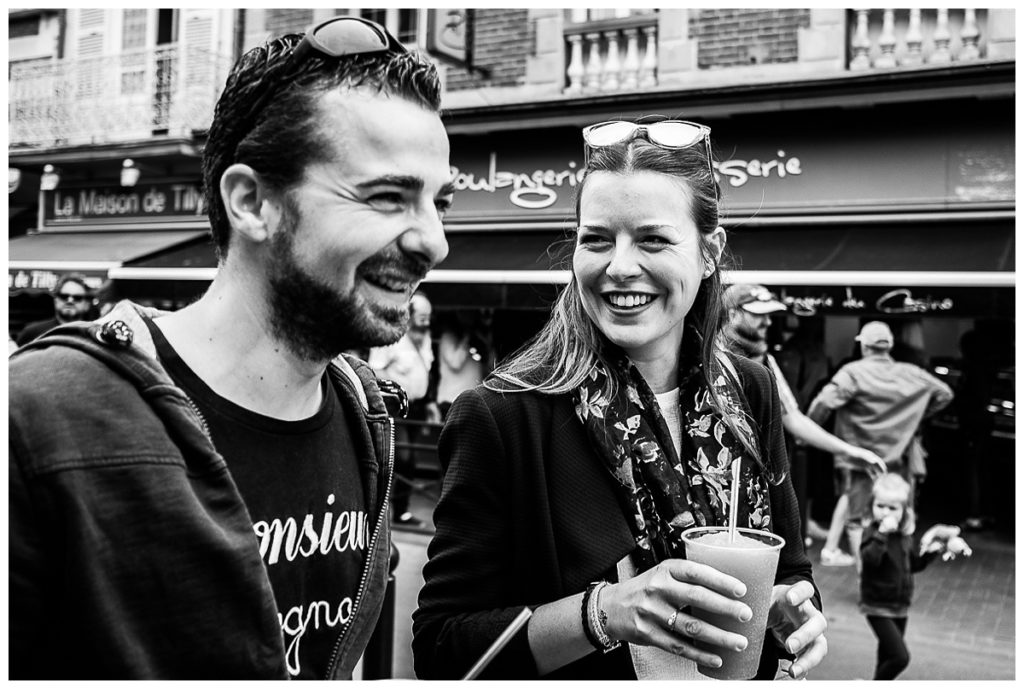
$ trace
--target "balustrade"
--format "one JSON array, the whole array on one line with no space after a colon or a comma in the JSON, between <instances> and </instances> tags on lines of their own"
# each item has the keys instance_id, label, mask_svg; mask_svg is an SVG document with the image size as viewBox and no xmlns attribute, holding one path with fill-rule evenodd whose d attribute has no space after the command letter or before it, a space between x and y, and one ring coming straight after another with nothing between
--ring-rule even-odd
<instances>
[{"instance_id":1,"label":"balustrade","mask_svg":"<svg viewBox=\"0 0 1024 689\"><path fill-rule=\"evenodd\" d=\"M966 9L959 10L939 9L860 9L852 11L849 70L854 71L942 64L978 60L984 56L984 32L987 15L986 10Z\"/></svg>"},{"instance_id":2,"label":"balustrade","mask_svg":"<svg viewBox=\"0 0 1024 689\"><path fill-rule=\"evenodd\" d=\"M230 57L199 49L181 49L171 46L152 50L129 51L116 55L74 60L14 62L10 66L9 93L9 141L11 145L45 146L87 144L141 140L151 137L154 133L187 136L195 129L204 129L209 126L216 101L231 65Z\"/></svg>"},{"instance_id":3,"label":"balustrade","mask_svg":"<svg viewBox=\"0 0 1024 689\"><path fill-rule=\"evenodd\" d=\"M565 35L567 46L566 93L575 95L626 91L657 86L658 61L657 54L657 13L649 13L566 24Z\"/></svg>"}]
</instances>

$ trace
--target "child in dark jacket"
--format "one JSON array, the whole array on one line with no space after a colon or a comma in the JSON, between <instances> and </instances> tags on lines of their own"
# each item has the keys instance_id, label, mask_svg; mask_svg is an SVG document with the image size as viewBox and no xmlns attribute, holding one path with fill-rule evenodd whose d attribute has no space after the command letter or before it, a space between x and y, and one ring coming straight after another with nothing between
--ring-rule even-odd
<instances>
[{"instance_id":1,"label":"child in dark jacket","mask_svg":"<svg viewBox=\"0 0 1024 689\"><path fill-rule=\"evenodd\" d=\"M898 473L879 476L873 484L872 517L865 525L860 551L861 558L860 607L879 642L874 680L892 680L909 665L909 655L904 638L908 613L913 591L912 573L920 571L940 553L945 561L962 554L969 557L971 550L959 535L959 528L946 525L934 525L922 536L919 548L913 548L914 519L913 510L909 506L911 486Z\"/></svg>"}]
</instances>

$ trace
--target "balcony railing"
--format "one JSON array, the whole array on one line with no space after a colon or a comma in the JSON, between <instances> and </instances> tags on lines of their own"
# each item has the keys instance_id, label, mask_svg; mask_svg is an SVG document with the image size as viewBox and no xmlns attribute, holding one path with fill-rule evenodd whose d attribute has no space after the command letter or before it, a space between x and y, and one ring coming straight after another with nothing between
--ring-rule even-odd
<instances>
[{"instance_id":1,"label":"balcony railing","mask_svg":"<svg viewBox=\"0 0 1024 689\"><path fill-rule=\"evenodd\" d=\"M127 51L118 55L73 60L17 63L11 64L9 86L9 139L11 146L51 146L125 142L150 138L154 133L188 137L194 129L206 129L212 119L213 109L231 65L231 57L200 49L181 50L177 45L142 51Z\"/></svg>"},{"instance_id":2,"label":"balcony railing","mask_svg":"<svg viewBox=\"0 0 1024 689\"><path fill-rule=\"evenodd\" d=\"M986 51L987 10L959 9L859 9L851 12L850 55L849 70L854 71L943 64L956 61L967 62L984 58Z\"/></svg>"},{"instance_id":3,"label":"balcony railing","mask_svg":"<svg viewBox=\"0 0 1024 689\"><path fill-rule=\"evenodd\" d=\"M587 94L651 88L658 84L658 15L654 10L625 16L569 22L564 30L568 56L565 94Z\"/></svg>"}]
</instances>

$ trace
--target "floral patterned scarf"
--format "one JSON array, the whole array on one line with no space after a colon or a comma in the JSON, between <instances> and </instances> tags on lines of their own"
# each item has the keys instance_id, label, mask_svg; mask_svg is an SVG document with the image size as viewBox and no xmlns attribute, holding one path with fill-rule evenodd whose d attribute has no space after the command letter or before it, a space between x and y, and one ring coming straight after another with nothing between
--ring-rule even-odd
<instances>
[{"instance_id":1,"label":"floral patterned scarf","mask_svg":"<svg viewBox=\"0 0 1024 689\"><path fill-rule=\"evenodd\" d=\"M575 410L595 449L621 488L620 499L627 514L631 514L630 527L638 546L633 555L639 573L670 557L685 557L681 533L692 526L728 525L733 460L739 457L742 499L738 507L738 525L768 531L771 526L767 482L759 465L711 405L710 392L698 356L685 356L680 371L680 416L683 427L682 458L678 457L670 433L653 393L642 376L621 350L616 350L611 358L612 372L599 363L574 394ZM736 426L756 445L757 440L742 410L746 407L720 375L714 383L722 399L731 407ZM619 383L617 396L610 398L601 393L608 375L615 375Z\"/></svg>"}]
</instances>

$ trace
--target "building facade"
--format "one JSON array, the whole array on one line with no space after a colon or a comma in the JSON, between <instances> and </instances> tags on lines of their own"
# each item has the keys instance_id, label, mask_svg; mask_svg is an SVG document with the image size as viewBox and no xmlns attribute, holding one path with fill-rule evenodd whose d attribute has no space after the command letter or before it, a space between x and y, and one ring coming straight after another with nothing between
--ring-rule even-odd
<instances>
[{"instance_id":1,"label":"building facade","mask_svg":"<svg viewBox=\"0 0 1024 689\"><path fill-rule=\"evenodd\" d=\"M208 228L200 194L200 162L202 133L208 128L214 105L237 51L236 11L212 9L75 9L9 10L9 199L12 211L9 227L9 278L10 330L53 309L46 294L62 272L82 271L97 287L110 277L109 271L133 259L154 255L176 246L202 240ZM162 306L182 305L162 300Z\"/></svg>"},{"instance_id":2,"label":"building facade","mask_svg":"<svg viewBox=\"0 0 1024 689\"><path fill-rule=\"evenodd\" d=\"M10 132L11 226L9 282L13 328L32 292L47 287L62 268L90 269L97 280L111 278L126 295L176 309L202 291L216 269L199 197L198 157L212 108L232 59L269 36L298 30L342 11L384 22L405 44L432 52L440 65L457 198L447 223L451 253L423 285L439 312L474 311L486 314L498 355L511 351L539 327L555 294L567 282L575 192L582 163L581 127L595 122L657 115L695 120L711 125L734 265L726 279L767 284L790 305L792 317L779 319L772 334L779 342L806 328L832 365L852 355L853 336L864 320L887 319L907 346L926 352L925 362L955 378L961 338L969 331L981 332L1012 381L1015 272L1015 18L1013 9L421 9L104 10L23 10L10 12ZM1013 432L1012 395L997 402L1004 435Z\"/></svg>"}]
</instances>

